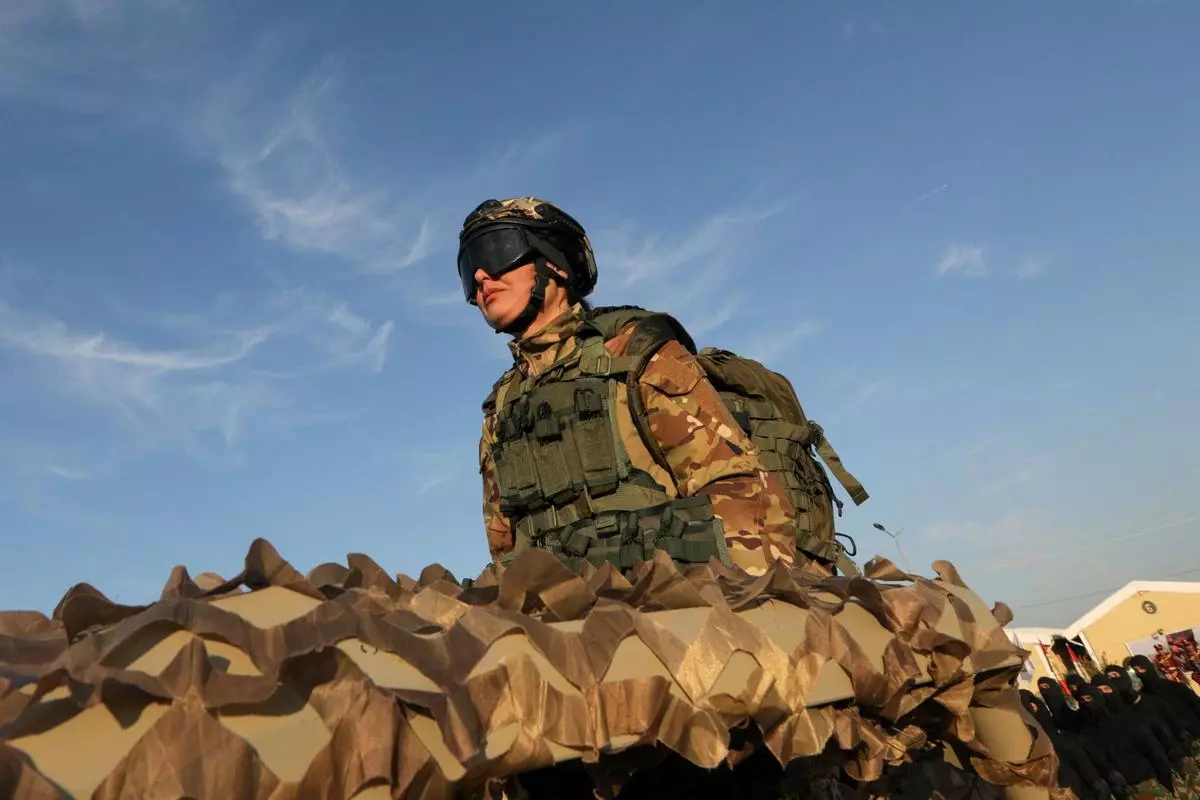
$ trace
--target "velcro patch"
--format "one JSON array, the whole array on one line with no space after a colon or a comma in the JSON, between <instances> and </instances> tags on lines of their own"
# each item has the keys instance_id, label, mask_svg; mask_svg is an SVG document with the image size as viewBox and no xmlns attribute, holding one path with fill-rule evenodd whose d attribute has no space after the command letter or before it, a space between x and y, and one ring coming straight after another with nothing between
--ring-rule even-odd
<instances>
[{"instance_id":1,"label":"velcro patch","mask_svg":"<svg viewBox=\"0 0 1200 800\"><path fill-rule=\"evenodd\" d=\"M641 381L652 386L669 396L677 396L686 394L692 391L703 376L703 372L699 365L691 360L684 361L661 352L651 358L642 375Z\"/></svg>"}]
</instances>

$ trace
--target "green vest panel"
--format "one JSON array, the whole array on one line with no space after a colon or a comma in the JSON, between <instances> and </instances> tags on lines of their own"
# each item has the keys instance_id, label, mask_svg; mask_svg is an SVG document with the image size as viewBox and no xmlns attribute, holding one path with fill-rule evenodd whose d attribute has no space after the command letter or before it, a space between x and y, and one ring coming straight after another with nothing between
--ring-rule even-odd
<instances>
[{"instance_id":1,"label":"green vest panel","mask_svg":"<svg viewBox=\"0 0 1200 800\"><path fill-rule=\"evenodd\" d=\"M623 572L633 567L636 559L649 560L656 549L666 550L676 561L705 564L714 555L728 565L723 528L707 497L674 498L647 473L634 467L623 443L616 416L618 392L630 391L628 376L637 372L638 356L611 358L600 335L585 335L579 348L537 376L526 381L513 369L502 380L496 396L496 437L490 448L502 510L513 527L515 548L508 558L529 547L547 548L577 572L585 561L597 565L608 561Z\"/></svg>"}]
</instances>

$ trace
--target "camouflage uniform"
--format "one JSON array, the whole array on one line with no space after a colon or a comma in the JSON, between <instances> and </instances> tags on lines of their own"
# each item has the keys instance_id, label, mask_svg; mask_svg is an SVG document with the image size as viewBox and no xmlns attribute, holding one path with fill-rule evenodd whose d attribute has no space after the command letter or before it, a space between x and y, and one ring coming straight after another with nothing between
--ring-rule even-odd
<instances>
[{"instance_id":1,"label":"camouflage uniform","mask_svg":"<svg viewBox=\"0 0 1200 800\"><path fill-rule=\"evenodd\" d=\"M668 497L707 497L723 527L732 563L755 574L763 573L774 560L796 563L795 529L791 519L794 512L782 482L765 468L754 448L692 356L678 341L668 341L649 359L639 376L637 385L649 431L670 468L669 472L655 459L645 445L624 395L616 393L614 411L618 433L633 468L651 477ZM520 380L531 380L578 349L578 335L586 313L579 303L534 335L509 343ZM502 512L492 452L497 440L497 412L486 404L479 453L483 490L483 513L490 552L497 563L515 547L512 521ZM630 324L603 344L613 358L625 356L634 324Z\"/></svg>"}]
</instances>

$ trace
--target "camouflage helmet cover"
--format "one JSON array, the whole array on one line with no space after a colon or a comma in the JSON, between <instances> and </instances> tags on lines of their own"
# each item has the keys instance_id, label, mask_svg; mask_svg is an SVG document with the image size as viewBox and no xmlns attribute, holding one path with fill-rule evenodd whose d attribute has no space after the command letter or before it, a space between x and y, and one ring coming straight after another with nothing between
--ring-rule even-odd
<instances>
[{"instance_id":1,"label":"camouflage helmet cover","mask_svg":"<svg viewBox=\"0 0 1200 800\"><path fill-rule=\"evenodd\" d=\"M500 200L490 199L480 204L465 218L459 237L460 245L477 233L493 225L517 225L529 229L534 236L546 240L564 254L567 263L555 263L556 266L568 273L571 287L579 297L584 297L591 293L597 281L597 268L590 240L581 224L556 205L546 200L531 196L521 196Z\"/></svg>"}]
</instances>

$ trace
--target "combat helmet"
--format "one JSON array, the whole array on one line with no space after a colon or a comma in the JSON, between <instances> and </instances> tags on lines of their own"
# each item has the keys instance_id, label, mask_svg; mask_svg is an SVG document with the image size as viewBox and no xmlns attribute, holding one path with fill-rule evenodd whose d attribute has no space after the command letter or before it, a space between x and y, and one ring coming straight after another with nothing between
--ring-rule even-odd
<instances>
[{"instance_id":1,"label":"combat helmet","mask_svg":"<svg viewBox=\"0 0 1200 800\"><path fill-rule=\"evenodd\" d=\"M499 332L518 334L526 328L540 310L549 281L564 283L571 301L576 302L588 296L597 282L597 270L593 250L585 230L574 218L552 203L536 197L524 196L500 200L490 199L480 204L466 217L459 235L458 270L467 303L475 304L475 272L480 269L495 277L532 261L535 265L535 284L527 307L512 324ZM551 268L550 263L567 274L566 282Z\"/></svg>"}]
</instances>

